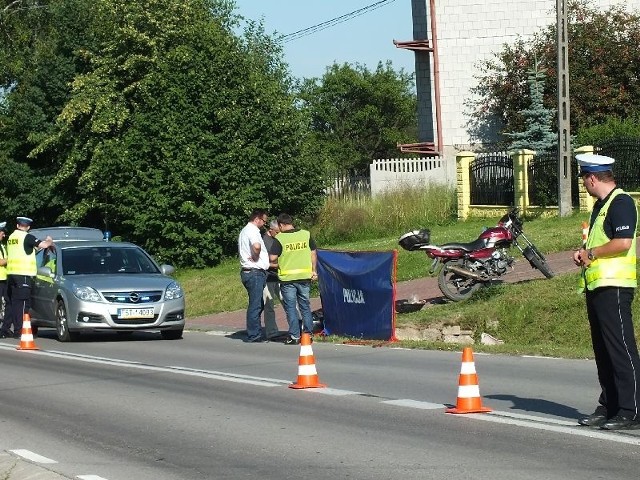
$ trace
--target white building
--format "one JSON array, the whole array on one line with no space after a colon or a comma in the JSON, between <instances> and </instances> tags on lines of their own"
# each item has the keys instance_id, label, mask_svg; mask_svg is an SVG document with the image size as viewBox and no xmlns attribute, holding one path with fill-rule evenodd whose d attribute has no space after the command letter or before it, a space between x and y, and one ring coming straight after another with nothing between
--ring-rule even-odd
<instances>
[{"instance_id":1,"label":"white building","mask_svg":"<svg viewBox=\"0 0 640 480\"><path fill-rule=\"evenodd\" d=\"M440 82L440 96L442 131L442 150L448 165L455 154L454 146L470 144L470 140L466 125L469 119L466 115L465 102L470 99L470 91L477 83L475 77L479 72L477 68L480 61L489 58L500 51L504 43L513 44L518 37L529 39L535 33L556 22L556 0L435 0L435 10ZM435 128L436 124L432 82L433 67L428 62L432 62L432 55L426 52L416 51L416 81L420 103L418 112L421 135L420 142L435 139ZM430 0L412 0L414 40L431 40L431 29L427 30ZM628 12L640 8L640 0L596 0L593 4L604 10L614 5L626 5ZM424 119L426 112L431 112L431 121ZM407 55L413 54L408 50Z\"/></svg>"}]
</instances>

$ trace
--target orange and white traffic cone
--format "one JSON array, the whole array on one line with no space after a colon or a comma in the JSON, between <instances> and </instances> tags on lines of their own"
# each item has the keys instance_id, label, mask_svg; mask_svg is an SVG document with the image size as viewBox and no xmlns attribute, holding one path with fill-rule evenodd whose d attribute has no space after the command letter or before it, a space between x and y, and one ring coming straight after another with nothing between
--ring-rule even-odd
<instances>
[{"instance_id":1,"label":"orange and white traffic cone","mask_svg":"<svg viewBox=\"0 0 640 480\"><path fill-rule=\"evenodd\" d=\"M462 355L462 363L459 378L459 387L456 407L448 408L445 413L461 414L466 413L477 413L490 412L491 409L482 406L479 390L478 378L476 371L471 347L464 347Z\"/></svg>"},{"instance_id":2,"label":"orange and white traffic cone","mask_svg":"<svg viewBox=\"0 0 640 480\"><path fill-rule=\"evenodd\" d=\"M27 312L23 316L23 324L21 334L20 342L18 346L17 345L17 350L40 350L35 344L31 326L30 316Z\"/></svg>"},{"instance_id":3,"label":"orange and white traffic cone","mask_svg":"<svg viewBox=\"0 0 640 480\"><path fill-rule=\"evenodd\" d=\"M316 370L315 361L311 345L311 337L309 333L303 333L301 337L301 346L299 358L299 365L297 382L289 385L290 388L298 389L311 388L323 388L327 385L319 383L318 375Z\"/></svg>"}]
</instances>

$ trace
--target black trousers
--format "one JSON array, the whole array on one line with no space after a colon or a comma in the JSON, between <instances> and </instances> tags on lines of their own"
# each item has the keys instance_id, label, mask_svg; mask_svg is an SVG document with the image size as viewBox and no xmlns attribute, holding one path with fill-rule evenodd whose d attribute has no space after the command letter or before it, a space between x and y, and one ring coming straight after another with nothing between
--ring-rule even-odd
<instances>
[{"instance_id":1,"label":"black trousers","mask_svg":"<svg viewBox=\"0 0 640 480\"><path fill-rule=\"evenodd\" d=\"M9 302L10 300L12 321L14 327L13 332L16 334L20 334L22 330L23 316L25 313L29 313L31 304L31 296L33 277L21 275L9 275L8 280Z\"/></svg>"},{"instance_id":2,"label":"black trousers","mask_svg":"<svg viewBox=\"0 0 640 480\"><path fill-rule=\"evenodd\" d=\"M605 407L609 417L618 414L634 419L640 418L640 360L634 334L634 329L632 321L631 306L634 295L634 288L610 287L602 287L586 292L586 304L598 376L602 391L598 402Z\"/></svg>"},{"instance_id":3,"label":"black trousers","mask_svg":"<svg viewBox=\"0 0 640 480\"><path fill-rule=\"evenodd\" d=\"M11 307L8 295L8 281L3 279L0 283L0 298L4 300L4 313L1 326L0 327L0 333L8 334L11 330L12 320Z\"/></svg>"}]
</instances>

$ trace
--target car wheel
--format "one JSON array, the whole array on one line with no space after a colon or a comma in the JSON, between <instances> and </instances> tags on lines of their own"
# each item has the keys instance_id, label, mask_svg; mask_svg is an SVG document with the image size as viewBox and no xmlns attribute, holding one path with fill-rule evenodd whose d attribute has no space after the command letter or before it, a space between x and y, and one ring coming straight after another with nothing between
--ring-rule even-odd
<instances>
[{"instance_id":1,"label":"car wheel","mask_svg":"<svg viewBox=\"0 0 640 480\"><path fill-rule=\"evenodd\" d=\"M176 340L182 338L183 333L183 329L178 329L180 330L162 330L161 333L162 338L166 340Z\"/></svg>"},{"instance_id":2,"label":"car wheel","mask_svg":"<svg viewBox=\"0 0 640 480\"><path fill-rule=\"evenodd\" d=\"M36 337L38 333L39 327L37 326L32 325L31 328L33 336Z\"/></svg>"},{"instance_id":3,"label":"car wheel","mask_svg":"<svg viewBox=\"0 0 640 480\"><path fill-rule=\"evenodd\" d=\"M58 341L63 342L68 342L77 339L78 334L74 332L70 332L68 328L68 321L66 307L63 301L59 300L57 305L56 312L56 332Z\"/></svg>"}]
</instances>

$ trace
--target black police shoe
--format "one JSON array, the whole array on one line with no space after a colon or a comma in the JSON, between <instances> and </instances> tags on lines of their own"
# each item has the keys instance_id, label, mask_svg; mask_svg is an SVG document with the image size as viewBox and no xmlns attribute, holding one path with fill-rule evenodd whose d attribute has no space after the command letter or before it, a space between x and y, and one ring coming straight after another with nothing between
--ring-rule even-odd
<instances>
[{"instance_id":1,"label":"black police shoe","mask_svg":"<svg viewBox=\"0 0 640 480\"><path fill-rule=\"evenodd\" d=\"M600 426L601 429L606 430L615 430L636 429L640 428L640 420L634 420L628 417L621 415L616 415L609 419Z\"/></svg>"},{"instance_id":2,"label":"black police shoe","mask_svg":"<svg viewBox=\"0 0 640 480\"><path fill-rule=\"evenodd\" d=\"M599 427L603 425L607 420L606 410L602 407L598 407L593 414L579 419L578 422L580 425L592 427Z\"/></svg>"}]
</instances>

